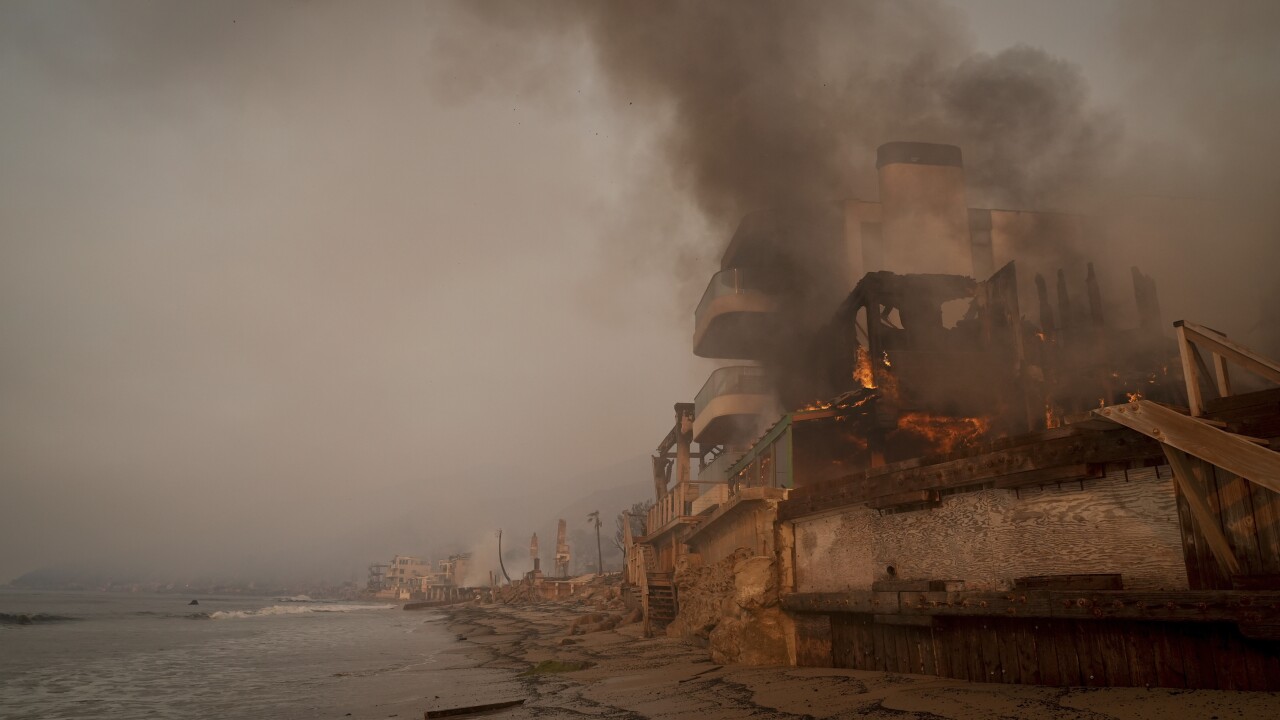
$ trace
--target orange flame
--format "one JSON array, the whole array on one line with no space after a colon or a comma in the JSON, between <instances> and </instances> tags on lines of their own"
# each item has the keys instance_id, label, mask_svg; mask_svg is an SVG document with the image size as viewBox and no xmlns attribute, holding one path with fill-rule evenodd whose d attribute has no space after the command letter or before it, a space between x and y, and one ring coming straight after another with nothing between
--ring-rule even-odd
<instances>
[{"instance_id":1,"label":"orange flame","mask_svg":"<svg viewBox=\"0 0 1280 720\"><path fill-rule=\"evenodd\" d=\"M1057 416L1051 403L1046 403L1045 408L1045 420L1047 429L1058 428L1061 424L1061 419Z\"/></svg>"},{"instance_id":2,"label":"orange flame","mask_svg":"<svg viewBox=\"0 0 1280 720\"><path fill-rule=\"evenodd\" d=\"M990 428L989 418L973 417L958 417L940 416L922 412L905 412L899 417L898 429L920 436L932 443L937 452L948 453L958 448L970 446L982 438Z\"/></svg>"},{"instance_id":3,"label":"orange flame","mask_svg":"<svg viewBox=\"0 0 1280 720\"><path fill-rule=\"evenodd\" d=\"M875 378L872 369L868 351L860 346L857 350L857 359L855 368L853 372L853 379L858 382L861 386L868 389L872 389L876 388Z\"/></svg>"},{"instance_id":4,"label":"orange flame","mask_svg":"<svg viewBox=\"0 0 1280 720\"><path fill-rule=\"evenodd\" d=\"M1135 402L1139 400L1143 399L1143 394L1140 392L1127 392L1128 402Z\"/></svg>"}]
</instances>

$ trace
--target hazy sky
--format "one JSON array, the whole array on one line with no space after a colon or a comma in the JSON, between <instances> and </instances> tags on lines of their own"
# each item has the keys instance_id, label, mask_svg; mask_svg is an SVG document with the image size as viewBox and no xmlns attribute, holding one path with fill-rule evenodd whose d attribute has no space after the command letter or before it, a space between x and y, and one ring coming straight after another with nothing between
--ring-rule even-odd
<instances>
[{"instance_id":1,"label":"hazy sky","mask_svg":"<svg viewBox=\"0 0 1280 720\"><path fill-rule=\"evenodd\" d=\"M728 230L700 216L662 164L657 125L613 94L583 45L563 36L510 49L484 33L452 39L438 6L415 3L9 2L0 7L0 581L47 564L103 561L201 573L280 567L292 558L323 566L316 552L348 546L356 559L424 548L397 546L408 537L439 543L454 535L489 535L501 516L562 508L590 476L602 486L648 480L595 471L649 453L671 423L673 402L690 400L714 365L691 355L692 312ZM1023 42L1080 65L1100 105L1129 97L1115 36L1119 2L976 1L965 3L972 43L990 53ZM486 77L459 93L442 37L486 53L517 52L517 71Z\"/></svg>"}]
</instances>

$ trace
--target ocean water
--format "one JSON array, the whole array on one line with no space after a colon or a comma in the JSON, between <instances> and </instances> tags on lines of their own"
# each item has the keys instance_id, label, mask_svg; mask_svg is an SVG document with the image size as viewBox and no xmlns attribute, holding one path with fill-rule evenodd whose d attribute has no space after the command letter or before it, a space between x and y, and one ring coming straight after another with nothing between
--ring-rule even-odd
<instances>
[{"instance_id":1,"label":"ocean water","mask_svg":"<svg viewBox=\"0 0 1280 720\"><path fill-rule=\"evenodd\" d=\"M111 593L40 593L0 589L0 719L92 718L96 720L147 718L272 718L420 717L424 708L468 701L488 671L476 671L437 613L407 612L392 604L289 602L271 598L199 597L199 606L188 606L190 596Z\"/></svg>"}]
</instances>

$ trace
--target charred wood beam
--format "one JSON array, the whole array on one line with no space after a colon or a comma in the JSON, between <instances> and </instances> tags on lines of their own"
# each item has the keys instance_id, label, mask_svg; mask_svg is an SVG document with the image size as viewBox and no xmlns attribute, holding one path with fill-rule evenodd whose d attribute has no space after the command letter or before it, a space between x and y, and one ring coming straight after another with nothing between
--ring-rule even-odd
<instances>
[{"instance_id":1,"label":"charred wood beam","mask_svg":"<svg viewBox=\"0 0 1280 720\"><path fill-rule=\"evenodd\" d=\"M1088 297L1090 308L1090 313L1091 321L1094 326L1099 328L1104 325L1104 317L1100 289L1096 274L1092 263L1088 263L1086 280Z\"/></svg>"},{"instance_id":2,"label":"charred wood beam","mask_svg":"<svg viewBox=\"0 0 1280 720\"><path fill-rule=\"evenodd\" d=\"M915 460L867 470L828 484L796 488L779 507L779 519L792 520L915 491L992 487L1018 487L1100 477L1104 463L1163 459L1159 443L1136 432L1114 431L1072 431L1037 433L1036 442L985 452L978 452L947 461L925 464Z\"/></svg>"},{"instance_id":3,"label":"charred wood beam","mask_svg":"<svg viewBox=\"0 0 1280 720\"><path fill-rule=\"evenodd\" d=\"M1042 275L1036 273L1035 280L1037 292L1040 325L1043 332L1047 335L1052 335L1056 328L1052 306L1050 304L1046 282Z\"/></svg>"},{"instance_id":4,"label":"charred wood beam","mask_svg":"<svg viewBox=\"0 0 1280 720\"><path fill-rule=\"evenodd\" d=\"M1245 625L1264 625L1280 623L1280 591L1149 591L1029 590L1004 591L910 591L898 592L854 591L839 593L792 593L781 597L782 608L793 612L852 613L891 615L1021 617L1040 617L1082 620L1100 620L1119 619L1182 622L1233 622Z\"/></svg>"},{"instance_id":5,"label":"charred wood beam","mask_svg":"<svg viewBox=\"0 0 1280 720\"><path fill-rule=\"evenodd\" d=\"M695 405L692 403L675 403L676 419L671 430L667 434L657 447L655 452L662 454L669 452L678 442L680 438L682 430L682 424L681 420L684 415L693 416Z\"/></svg>"},{"instance_id":6,"label":"charred wood beam","mask_svg":"<svg viewBox=\"0 0 1280 720\"><path fill-rule=\"evenodd\" d=\"M1065 271L1060 268L1057 273L1057 290L1058 312L1058 319L1060 327L1065 328L1073 325L1073 313L1072 315Z\"/></svg>"},{"instance_id":7,"label":"charred wood beam","mask_svg":"<svg viewBox=\"0 0 1280 720\"><path fill-rule=\"evenodd\" d=\"M1096 409L1095 414L1153 438L1157 438L1165 445L1206 461L1275 492L1280 492L1280 453L1261 447L1253 440L1218 429L1176 411L1147 400L1139 400L1132 403Z\"/></svg>"}]
</instances>

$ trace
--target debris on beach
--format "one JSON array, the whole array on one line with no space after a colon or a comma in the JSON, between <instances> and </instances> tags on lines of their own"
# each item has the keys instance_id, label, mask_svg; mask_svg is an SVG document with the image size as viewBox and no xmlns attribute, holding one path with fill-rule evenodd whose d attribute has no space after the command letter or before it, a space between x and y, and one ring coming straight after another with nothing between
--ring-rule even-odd
<instances>
[{"instance_id":1,"label":"debris on beach","mask_svg":"<svg viewBox=\"0 0 1280 720\"><path fill-rule=\"evenodd\" d=\"M425 719L445 717L456 717L512 707L521 705L526 701L523 699L509 701L436 710L426 710L424 714Z\"/></svg>"},{"instance_id":2,"label":"debris on beach","mask_svg":"<svg viewBox=\"0 0 1280 720\"><path fill-rule=\"evenodd\" d=\"M594 663L587 661L543 660L533 667L520 674L522 677L545 674L554 674L572 672L578 671L592 667Z\"/></svg>"}]
</instances>

